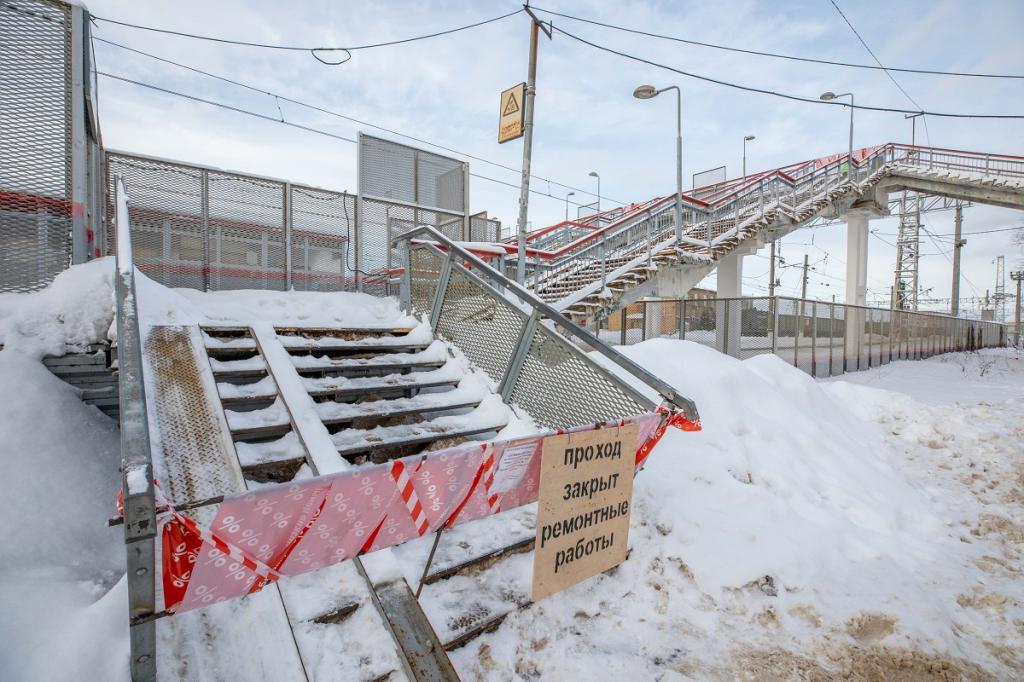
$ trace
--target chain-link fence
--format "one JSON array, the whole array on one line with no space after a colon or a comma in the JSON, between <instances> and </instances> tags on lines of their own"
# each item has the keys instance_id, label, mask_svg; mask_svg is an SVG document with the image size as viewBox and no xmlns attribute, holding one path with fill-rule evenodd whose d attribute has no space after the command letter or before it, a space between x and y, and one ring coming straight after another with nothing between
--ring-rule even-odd
<instances>
[{"instance_id":1,"label":"chain-link fence","mask_svg":"<svg viewBox=\"0 0 1024 682\"><path fill-rule=\"evenodd\" d=\"M728 299L651 300L638 302L623 308L599 322L598 335L604 342L626 345L660 337L690 340L742 359L772 352L787 362L814 376L823 377L886 364L894 360L926 358L941 353L1002 346L1007 342L1006 327L997 323L961 319L933 313L918 313L781 297L752 297Z\"/></svg>"},{"instance_id":2,"label":"chain-link fence","mask_svg":"<svg viewBox=\"0 0 1024 682\"><path fill-rule=\"evenodd\" d=\"M0 4L0 291L29 291L41 288L72 263L103 254L104 246L93 226L102 225L102 202L95 201L101 155L95 103L95 83L89 48L88 13L79 6L48 0L7 0Z\"/></svg>"}]
</instances>

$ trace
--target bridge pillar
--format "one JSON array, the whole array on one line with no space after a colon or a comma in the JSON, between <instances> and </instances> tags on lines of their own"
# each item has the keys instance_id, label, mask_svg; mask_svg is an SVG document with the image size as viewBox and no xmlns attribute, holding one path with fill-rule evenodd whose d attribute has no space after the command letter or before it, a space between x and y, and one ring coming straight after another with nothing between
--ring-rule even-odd
<instances>
[{"instance_id":1,"label":"bridge pillar","mask_svg":"<svg viewBox=\"0 0 1024 682\"><path fill-rule=\"evenodd\" d=\"M874 216L868 211L860 210L851 210L846 213L847 229L846 278L846 304L852 306L861 306L862 308L847 308L845 319L845 370L854 370L868 367L865 360L861 357L864 349L865 315L863 308L866 304L869 218Z\"/></svg>"},{"instance_id":2,"label":"bridge pillar","mask_svg":"<svg viewBox=\"0 0 1024 682\"><path fill-rule=\"evenodd\" d=\"M717 298L737 300L720 300L716 305L716 349L734 357L739 357L742 321L741 312L742 281L742 261L746 253L734 251L720 260L717 269Z\"/></svg>"}]
</instances>

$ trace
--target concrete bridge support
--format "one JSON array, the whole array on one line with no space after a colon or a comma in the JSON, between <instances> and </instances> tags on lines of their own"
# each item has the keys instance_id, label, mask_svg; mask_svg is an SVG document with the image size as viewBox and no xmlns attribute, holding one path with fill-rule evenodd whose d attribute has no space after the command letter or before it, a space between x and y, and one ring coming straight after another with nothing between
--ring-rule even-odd
<instances>
[{"instance_id":1,"label":"concrete bridge support","mask_svg":"<svg viewBox=\"0 0 1024 682\"><path fill-rule=\"evenodd\" d=\"M869 218L874 216L870 211L851 209L846 213L847 227L846 282L846 303L849 305L866 306ZM862 309L846 308L845 356L847 370L853 370L866 365L862 362L858 365L864 346L865 315Z\"/></svg>"},{"instance_id":2,"label":"concrete bridge support","mask_svg":"<svg viewBox=\"0 0 1024 682\"><path fill-rule=\"evenodd\" d=\"M719 351L739 358L742 325L741 308L741 301L735 300L726 302L721 300L716 305L716 347ZM738 249L720 260L717 269L717 295L719 299L739 299L742 295L742 261L747 249Z\"/></svg>"}]
</instances>

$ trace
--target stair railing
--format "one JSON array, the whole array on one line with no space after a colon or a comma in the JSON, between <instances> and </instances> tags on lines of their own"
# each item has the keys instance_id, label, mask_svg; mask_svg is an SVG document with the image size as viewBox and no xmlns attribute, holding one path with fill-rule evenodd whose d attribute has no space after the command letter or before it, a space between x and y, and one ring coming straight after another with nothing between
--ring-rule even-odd
<instances>
[{"instance_id":1,"label":"stair railing","mask_svg":"<svg viewBox=\"0 0 1024 682\"><path fill-rule=\"evenodd\" d=\"M493 380L504 400L523 409L542 427L563 427L602 422L653 410L659 406L648 394L607 367L615 364L644 385L671 408L681 410L692 422L698 418L695 404L677 390L621 354L520 285L430 226L421 226L396 237L393 242L403 256L405 265L401 285L401 301L406 310L428 317L435 332L458 348L465 356ZM600 357L600 363L582 349L590 349Z\"/></svg>"},{"instance_id":2,"label":"stair railing","mask_svg":"<svg viewBox=\"0 0 1024 682\"><path fill-rule=\"evenodd\" d=\"M127 196L123 179L115 176L115 224L117 240L115 285L122 481L123 507L130 644L130 674L133 681L156 679L156 636L154 615L156 611L156 512L152 462L142 365L142 350L139 324Z\"/></svg>"}]
</instances>

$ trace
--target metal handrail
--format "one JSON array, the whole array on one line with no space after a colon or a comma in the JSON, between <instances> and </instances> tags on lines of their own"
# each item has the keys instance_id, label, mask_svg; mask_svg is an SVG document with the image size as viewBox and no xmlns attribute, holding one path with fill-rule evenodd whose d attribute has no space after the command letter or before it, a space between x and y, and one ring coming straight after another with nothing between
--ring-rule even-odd
<instances>
[{"instance_id":1,"label":"metal handrail","mask_svg":"<svg viewBox=\"0 0 1024 682\"><path fill-rule=\"evenodd\" d=\"M588 346L656 391L667 402L682 411L688 420L697 421L699 416L694 402L678 393L675 389L605 343L595 335L571 320L537 296L430 226L423 225L396 236L392 241L392 246L398 247L401 242L405 242L407 254L411 254L411 239L425 235L432 241L442 246L450 256L457 254L460 260L471 265L475 274L496 290L491 293L498 297L502 295L496 288L502 288L515 296L536 314L550 321L584 342ZM635 389L614 374L607 373L608 378L631 394L635 394Z\"/></svg>"},{"instance_id":2,"label":"metal handrail","mask_svg":"<svg viewBox=\"0 0 1024 682\"><path fill-rule=\"evenodd\" d=\"M124 528L130 633L130 667L132 680L156 680L155 622L151 617L156 611L155 577L156 573L155 539L156 534L155 499L151 450L142 366L142 349L139 324L127 196L123 179L118 176L115 180L115 221L117 240L115 289L116 299L117 345Z\"/></svg>"}]
</instances>

